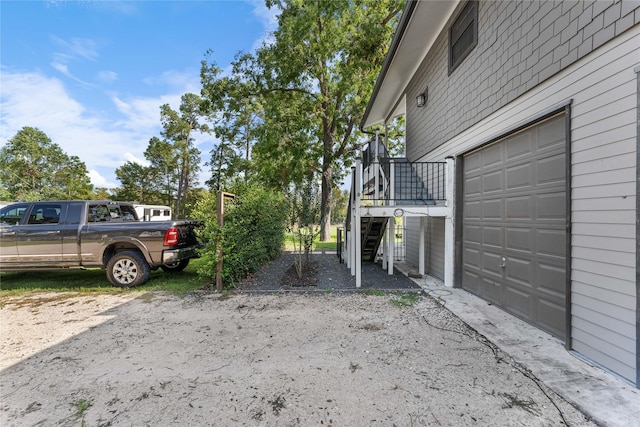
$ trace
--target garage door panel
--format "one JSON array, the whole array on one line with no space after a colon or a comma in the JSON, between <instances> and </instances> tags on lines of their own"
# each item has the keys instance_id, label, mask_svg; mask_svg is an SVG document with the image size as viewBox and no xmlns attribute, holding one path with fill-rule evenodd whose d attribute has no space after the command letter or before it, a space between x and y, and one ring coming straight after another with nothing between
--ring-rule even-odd
<instances>
[{"instance_id":1,"label":"garage door panel","mask_svg":"<svg viewBox=\"0 0 640 427\"><path fill-rule=\"evenodd\" d=\"M479 201L469 201L464 203L464 209L466 213L467 217L467 221L478 220L482 219L482 203Z\"/></svg>"},{"instance_id":2,"label":"garage door panel","mask_svg":"<svg viewBox=\"0 0 640 427\"><path fill-rule=\"evenodd\" d=\"M537 146L540 151L553 148L560 147L564 150L565 140L565 132L566 122L563 115L544 122L536 126L536 128L538 142Z\"/></svg>"},{"instance_id":3,"label":"garage door panel","mask_svg":"<svg viewBox=\"0 0 640 427\"><path fill-rule=\"evenodd\" d=\"M532 298L531 293L515 288L505 288L505 299L506 303L505 305L509 311L523 318L532 318Z\"/></svg>"},{"instance_id":4,"label":"garage door panel","mask_svg":"<svg viewBox=\"0 0 640 427\"><path fill-rule=\"evenodd\" d=\"M531 220L533 216L534 209L533 208L533 195L529 194L525 195L505 198L506 208L506 217L510 219L522 219Z\"/></svg>"},{"instance_id":5,"label":"garage door panel","mask_svg":"<svg viewBox=\"0 0 640 427\"><path fill-rule=\"evenodd\" d=\"M495 199L486 199L481 202L482 206L482 220L502 220L504 216L503 213L503 198L497 198Z\"/></svg>"},{"instance_id":6,"label":"garage door panel","mask_svg":"<svg viewBox=\"0 0 640 427\"><path fill-rule=\"evenodd\" d=\"M516 256L505 257L506 260L504 269L506 277L506 286L508 287L515 284L522 288L525 288L531 291L531 279L534 274L534 262L529 259L514 257Z\"/></svg>"},{"instance_id":7,"label":"garage door panel","mask_svg":"<svg viewBox=\"0 0 640 427\"><path fill-rule=\"evenodd\" d=\"M467 269L463 270L463 275L462 279L465 284L465 289L479 296L480 289L479 282L480 282L480 278L479 274L475 274Z\"/></svg>"},{"instance_id":8,"label":"garage door panel","mask_svg":"<svg viewBox=\"0 0 640 427\"><path fill-rule=\"evenodd\" d=\"M502 244L504 240L504 229L501 227L484 226L486 227L482 227L482 244L487 247L491 248L495 251L500 251ZM479 232L481 230L478 228Z\"/></svg>"},{"instance_id":9,"label":"garage door panel","mask_svg":"<svg viewBox=\"0 0 640 427\"><path fill-rule=\"evenodd\" d=\"M560 336L564 333L564 328L559 328L558 325L563 325L565 322L565 315L566 311L564 305L560 305L552 301L544 300L540 300L537 305L539 322L543 329L550 331L553 335Z\"/></svg>"},{"instance_id":10,"label":"garage door panel","mask_svg":"<svg viewBox=\"0 0 640 427\"><path fill-rule=\"evenodd\" d=\"M524 189L530 189L534 180L532 164L528 162L523 164L515 165L506 169L506 190ZM501 187L500 191L504 191L505 187Z\"/></svg>"},{"instance_id":11,"label":"garage door panel","mask_svg":"<svg viewBox=\"0 0 640 427\"><path fill-rule=\"evenodd\" d=\"M483 175L482 180L483 185L482 190L483 194L493 193L502 191L503 172L500 170L495 172L491 172Z\"/></svg>"},{"instance_id":12,"label":"garage door panel","mask_svg":"<svg viewBox=\"0 0 640 427\"><path fill-rule=\"evenodd\" d=\"M566 235L564 229L538 229L536 236L536 243L538 255L547 259L554 258L564 266L566 251Z\"/></svg>"},{"instance_id":13,"label":"garage door panel","mask_svg":"<svg viewBox=\"0 0 640 427\"><path fill-rule=\"evenodd\" d=\"M506 239L503 244L506 252L517 252L528 255L530 254L531 248L535 241L536 236L532 229L523 227L509 227L505 229Z\"/></svg>"},{"instance_id":14,"label":"garage door panel","mask_svg":"<svg viewBox=\"0 0 640 427\"><path fill-rule=\"evenodd\" d=\"M465 196L468 197L476 195L481 195L482 183L482 178L479 176L475 177L469 178L465 180L464 193Z\"/></svg>"},{"instance_id":15,"label":"garage door panel","mask_svg":"<svg viewBox=\"0 0 640 427\"><path fill-rule=\"evenodd\" d=\"M482 264L480 254L480 250L472 248L466 247L464 250L465 268L468 270L474 270L479 272Z\"/></svg>"},{"instance_id":16,"label":"garage door panel","mask_svg":"<svg viewBox=\"0 0 640 427\"><path fill-rule=\"evenodd\" d=\"M465 156L464 169L462 277L463 287L549 332L564 339L566 284L566 207L565 116L559 115Z\"/></svg>"},{"instance_id":17,"label":"garage door panel","mask_svg":"<svg viewBox=\"0 0 640 427\"><path fill-rule=\"evenodd\" d=\"M542 220L551 220L557 223L564 223L566 220L566 197L564 192L551 192L553 193L539 194L536 198L536 205L537 219Z\"/></svg>"},{"instance_id":18,"label":"garage door panel","mask_svg":"<svg viewBox=\"0 0 640 427\"><path fill-rule=\"evenodd\" d=\"M478 278L479 288L478 292L481 297L486 300L498 305L502 299L501 295L502 289L499 283L489 277L482 276Z\"/></svg>"},{"instance_id":19,"label":"garage door panel","mask_svg":"<svg viewBox=\"0 0 640 427\"><path fill-rule=\"evenodd\" d=\"M539 281L537 288L540 294L545 296L546 299L553 299L556 301L563 301L565 296L565 271L564 266L560 266L546 263L539 263L538 277Z\"/></svg>"},{"instance_id":20,"label":"garage door panel","mask_svg":"<svg viewBox=\"0 0 640 427\"><path fill-rule=\"evenodd\" d=\"M503 158L502 147L495 144L484 149L480 152L482 156L481 168L485 169L503 163Z\"/></svg>"},{"instance_id":21,"label":"garage door panel","mask_svg":"<svg viewBox=\"0 0 640 427\"><path fill-rule=\"evenodd\" d=\"M532 145L531 143L532 139L529 133L521 133L507 140L506 147L506 161L513 161L523 157L526 158L530 157L532 152Z\"/></svg>"},{"instance_id":22,"label":"garage door panel","mask_svg":"<svg viewBox=\"0 0 640 427\"><path fill-rule=\"evenodd\" d=\"M482 227L469 225L465 229L465 234L464 239L471 244L475 243L479 246L482 242Z\"/></svg>"},{"instance_id":23,"label":"garage door panel","mask_svg":"<svg viewBox=\"0 0 640 427\"><path fill-rule=\"evenodd\" d=\"M539 159L536 164L537 172L538 184L560 184L564 185L566 175L565 158L564 152L550 157Z\"/></svg>"},{"instance_id":24,"label":"garage door panel","mask_svg":"<svg viewBox=\"0 0 640 427\"><path fill-rule=\"evenodd\" d=\"M472 175L478 172L481 168L481 156L480 152L475 152L477 153L470 154L465 157L465 168L464 172L466 178L467 175Z\"/></svg>"}]
</instances>

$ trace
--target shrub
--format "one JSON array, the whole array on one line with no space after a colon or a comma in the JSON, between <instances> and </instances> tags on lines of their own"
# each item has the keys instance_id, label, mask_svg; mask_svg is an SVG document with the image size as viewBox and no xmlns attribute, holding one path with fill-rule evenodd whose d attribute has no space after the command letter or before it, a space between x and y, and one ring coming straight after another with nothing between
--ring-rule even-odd
<instances>
[{"instance_id":1,"label":"shrub","mask_svg":"<svg viewBox=\"0 0 640 427\"><path fill-rule=\"evenodd\" d=\"M225 205L224 225L221 230L217 223L216 212L216 194L212 193L200 201L195 208L198 217L204 219L204 226L201 231L205 247L201 253L203 260L198 272L201 277L209 278L215 281L218 243L222 243L222 257L223 263L222 278L225 286L231 286L248 275L256 271L262 266L280 255L284 244L287 213L286 203L283 195L267 190L256 185L241 188L233 201Z\"/></svg>"}]
</instances>

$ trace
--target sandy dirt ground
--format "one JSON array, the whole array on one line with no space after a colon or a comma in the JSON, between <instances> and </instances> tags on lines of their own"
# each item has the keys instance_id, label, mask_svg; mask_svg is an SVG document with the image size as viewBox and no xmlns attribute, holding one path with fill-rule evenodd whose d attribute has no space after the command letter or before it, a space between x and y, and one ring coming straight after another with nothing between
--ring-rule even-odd
<instances>
[{"instance_id":1,"label":"sandy dirt ground","mask_svg":"<svg viewBox=\"0 0 640 427\"><path fill-rule=\"evenodd\" d=\"M302 294L296 293L175 296L157 293L69 297L46 293L31 297L1 298L0 426L230 426L526 426L591 425L584 415L537 381L531 374L427 295L413 301L410 297L328 293Z\"/></svg>"}]
</instances>

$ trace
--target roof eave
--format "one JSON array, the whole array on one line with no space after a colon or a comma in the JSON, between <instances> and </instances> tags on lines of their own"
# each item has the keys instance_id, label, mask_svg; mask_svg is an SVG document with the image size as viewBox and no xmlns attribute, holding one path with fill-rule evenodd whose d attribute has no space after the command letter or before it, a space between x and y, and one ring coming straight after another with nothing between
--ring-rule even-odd
<instances>
[{"instance_id":1,"label":"roof eave","mask_svg":"<svg viewBox=\"0 0 640 427\"><path fill-rule=\"evenodd\" d=\"M457 6L459 0L429 1L420 1L410 0L405 6L397 29L377 80L371 97L360 125L364 129L383 123L392 117L405 112L399 102L404 94L407 85L426 56Z\"/></svg>"}]
</instances>

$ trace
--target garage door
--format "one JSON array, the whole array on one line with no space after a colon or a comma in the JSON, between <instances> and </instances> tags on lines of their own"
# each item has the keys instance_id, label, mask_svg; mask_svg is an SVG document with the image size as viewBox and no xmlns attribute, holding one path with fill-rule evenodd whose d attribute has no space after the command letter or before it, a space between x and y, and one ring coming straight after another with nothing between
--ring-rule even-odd
<instances>
[{"instance_id":1,"label":"garage door","mask_svg":"<svg viewBox=\"0 0 640 427\"><path fill-rule=\"evenodd\" d=\"M565 114L560 114L464 156L462 283L463 288L560 338L565 339L566 257L566 217Z\"/></svg>"}]
</instances>

